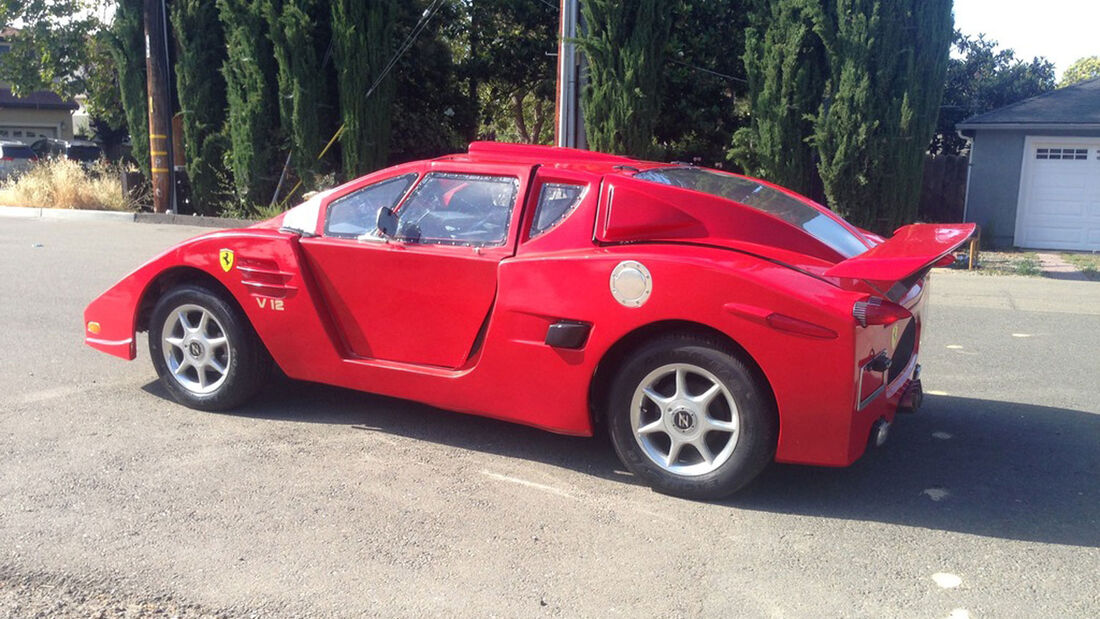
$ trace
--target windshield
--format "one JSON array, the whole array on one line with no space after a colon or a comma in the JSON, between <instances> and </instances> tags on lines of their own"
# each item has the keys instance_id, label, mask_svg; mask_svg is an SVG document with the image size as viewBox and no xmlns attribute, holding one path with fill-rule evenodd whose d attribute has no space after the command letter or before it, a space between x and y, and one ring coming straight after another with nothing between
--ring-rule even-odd
<instances>
[{"instance_id":1,"label":"windshield","mask_svg":"<svg viewBox=\"0 0 1100 619\"><path fill-rule=\"evenodd\" d=\"M805 203L780 191L747 178L691 167L671 167L652 169L635 174L633 178L695 190L731 200L770 214L798 227L847 258L864 253L868 248L861 239L833 218Z\"/></svg>"}]
</instances>

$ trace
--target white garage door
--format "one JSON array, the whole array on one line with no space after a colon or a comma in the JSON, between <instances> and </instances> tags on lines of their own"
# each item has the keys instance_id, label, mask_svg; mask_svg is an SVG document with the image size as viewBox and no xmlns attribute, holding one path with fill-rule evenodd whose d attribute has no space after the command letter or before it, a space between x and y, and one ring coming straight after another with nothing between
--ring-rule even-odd
<instances>
[{"instance_id":1,"label":"white garage door","mask_svg":"<svg viewBox=\"0 0 1100 619\"><path fill-rule=\"evenodd\" d=\"M1027 248L1077 250L1100 250L1100 138L1047 138L1029 137L1025 142L1025 148L1015 234L1016 245Z\"/></svg>"},{"instance_id":2,"label":"white garage door","mask_svg":"<svg viewBox=\"0 0 1100 619\"><path fill-rule=\"evenodd\" d=\"M45 137L57 137L57 131L56 127L37 127L15 126L6 126L0 125L0 139L12 139L22 141L28 144L38 139Z\"/></svg>"}]
</instances>

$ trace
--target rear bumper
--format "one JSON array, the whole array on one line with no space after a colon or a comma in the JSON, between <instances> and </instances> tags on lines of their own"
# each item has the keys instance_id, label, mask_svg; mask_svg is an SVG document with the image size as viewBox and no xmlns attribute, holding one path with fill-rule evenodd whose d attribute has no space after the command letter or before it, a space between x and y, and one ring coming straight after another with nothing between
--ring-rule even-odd
<instances>
[{"instance_id":1,"label":"rear bumper","mask_svg":"<svg viewBox=\"0 0 1100 619\"><path fill-rule=\"evenodd\" d=\"M918 354L913 354L906 366L891 383L885 385L881 392L863 408L853 414L849 443L848 460L845 465L850 464L863 455L868 445L875 444L877 424L881 423L892 424L897 413L902 412L915 412L914 399L919 407L919 395L914 394L921 393L920 366L917 362Z\"/></svg>"}]
</instances>

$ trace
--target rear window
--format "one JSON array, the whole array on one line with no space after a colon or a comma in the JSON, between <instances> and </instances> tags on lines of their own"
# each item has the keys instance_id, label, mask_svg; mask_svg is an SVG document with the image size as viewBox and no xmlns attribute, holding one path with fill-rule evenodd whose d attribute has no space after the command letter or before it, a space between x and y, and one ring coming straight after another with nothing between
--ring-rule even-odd
<instances>
[{"instance_id":1,"label":"rear window","mask_svg":"<svg viewBox=\"0 0 1100 619\"><path fill-rule=\"evenodd\" d=\"M566 218L579 203L583 195L585 186L559 183L546 183L542 187L531 228L530 238L535 238L555 226Z\"/></svg>"},{"instance_id":2,"label":"rear window","mask_svg":"<svg viewBox=\"0 0 1100 619\"><path fill-rule=\"evenodd\" d=\"M0 148L4 158L23 159L34 159L36 156L34 152L28 146L22 145L2 145Z\"/></svg>"},{"instance_id":3,"label":"rear window","mask_svg":"<svg viewBox=\"0 0 1100 619\"><path fill-rule=\"evenodd\" d=\"M695 190L731 200L770 214L797 227L849 259L864 252L868 249L861 239L833 218L805 203L782 192L750 179L712 171L700 168L675 167L652 169L635 174L633 178Z\"/></svg>"},{"instance_id":4,"label":"rear window","mask_svg":"<svg viewBox=\"0 0 1100 619\"><path fill-rule=\"evenodd\" d=\"M78 146L74 145L69 147L67 155L71 160L80 161L92 161L96 160L100 157L101 151L100 147L82 145Z\"/></svg>"}]
</instances>

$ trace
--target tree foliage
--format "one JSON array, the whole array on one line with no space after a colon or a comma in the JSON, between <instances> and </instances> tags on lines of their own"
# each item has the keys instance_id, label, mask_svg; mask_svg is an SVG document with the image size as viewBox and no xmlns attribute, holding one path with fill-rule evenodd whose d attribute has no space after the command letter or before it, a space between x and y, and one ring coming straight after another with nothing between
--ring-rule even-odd
<instances>
[{"instance_id":1,"label":"tree foliage","mask_svg":"<svg viewBox=\"0 0 1100 619\"><path fill-rule=\"evenodd\" d=\"M225 79L218 69L226 60L226 44L215 0L175 0L171 6L171 20L178 50L175 66L177 96L182 114L183 137L187 170L194 208L197 213L207 215L216 214L218 205L226 200L226 186L228 178L223 172L227 141L224 131L227 105Z\"/></svg>"},{"instance_id":2,"label":"tree foliage","mask_svg":"<svg viewBox=\"0 0 1100 619\"><path fill-rule=\"evenodd\" d=\"M733 134L748 122L748 108L743 101L748 89L742 55L752 4L761 0L683 0L664 4L672 21L669 47L662 70L664 85L655 132L657 148L653 155L659 159L695 161L703 165L723 167L729 158L727 153Z\"/></svg>"},{"instance_id":3,"label":"tree foliage","mask_svg":"<svg viewBox=\"0 0 1100 619\"><path fill-rule=\"evenodd\" d=\"M512 0L473 0L469 4L469 43L470 55L466 67L467 74L474 80L483 130L498 139L526 143L552 143L556 69L555 65L558 37L558 15L554 8L540 2L516 2Z\"/></svg>"},{"instance_id":4,"label":"tree foliage","mask_svg":"<svg viewBox=\"0 0 1100 619\"><path fill-rule=\"evenodd\" d=\"M103 140L105 148L109 153L117 151L117 147L127 134L127 120L120 94L120 74L109 48L102 36L91 36L88 41L84 80L86 85L86 107L90 120L93 137Z\"/></svg>"},{"instance_id":5,"label":"tree foliage","mask_svg":"<svg viewBox=\"0 0 1100 619\"><path fill-rule=\"evenodd\" d=\"M265 11L277 67L279 113L283 134L287 137L293 168L307 186L312 187L320 166L317 158L323 146L323 128L331 130L331 123L325 123L325 113L333 110L329 99L327 86L331 81L325 59L329 44L329 27L330 13L328 3L321 0L265 0Z\"/></svg>"},{"instance_id":6,"label":"tree foliage","mask_svg":"<svg viewBox=\"0 0 1100 619\"><path fill-rule=\"evenodd\" d=\"M644 157L653 149L655 128L659 115L664 82L663 75L672 21L668 7L656 0L581 0L580 7L587 29L578 39L578 45L586 55L589 71L587 84L582 93L582 107L588 144L595 150Z\"/></svg>"},{"instance_id":7,"label":"tree foliage","mask_svg":"<svg viewBox=\"0 0 1100 619\"><path fill-rule=\"evenodd\" d=\"M813 114L821 105L828 65L823 42L815 31L815 26L823 17L820 0L776 0L765 5L747 32L743 59L748 82L748 97L752 112L750 124L735 133L731 154L748 174L762 177L809 196L816 175L814 150L807 140L814 130Z\"/></svg>"},{"instance_id":8,"label":"tree foliage","mask_svg":"<svg viewBox=\"0 0 1100 619\"><path fill-rule=\"evenodd\" d=\"M126 118L131 141L131 153L146 177L150 177L149 139L148 130L148 103L144 35L143 0L118 0L111 27L101 34L103 42L109 49L118 73L119 93Z\"/></svg>"},{"instance_id":9,"label":"tree foliage","mask_svg":"<svg viewBox=\"0 0 1100 619\"><path fill-rule=\"evenodd\" d=\"M0 56L0 80L9 83L15 95L22 96L35 91L50 90L66 98L71 98L86 91L84 64L87 59L87 38L102 29L102 25L92 10L98 3L94 0L7 0L0 3L0 24L10 24L18 21L24 25L11 37L11 52Z\"/></svg>"},{"instance_id":10,"label":"tree foliage","mask_svg":"<svg viewBox=\"0 0 1100 619\"><path fill-rule=\"evenodd\" d=\"M855 224L886 233L915 218L925 151L934 129L942 94L953 23L950 0L839 0L827 4L815 29L825 46L829 69L822 102L814 121L813 142L819 157L819 171L830 206Z\"/></svg>"},{"instance_id":11,"label":"tree foliage","mask_svg":"<svg viewBox=\"0 0 1100 619\"><path fill-rule=\"evenodd\" d=\"M397 62L393 71L394 91L391 121L394 128L389 137L389 163L426 158L463 150L474 131L475 119L474 102L463 88L461 68L455 60L456 24L461 23L460 6L436 3L437 10L424 24L424 28L408 50ZM432 3L421 0L400 4L396 20L397 31L403 39L411 33Z\"/></svg>"},{"instance_id":12,"label":"tree foliage","mask_svg":"<svg viewBox=\"0 0 1100 619\"><path fill-rule=\"evenodd\" d=\"M972 116L984 113L1054 89L1055 77L1053 64L1042 57L1027 61L1018 59L1012 49L999 49L996 41L987 39L982 35L970 37L956 31L952 42L954 53L948 63L944 96L937 122L936 132L929 150L935 154L958 155L968 148L968 142L957 135L955 127L958 123Z\"/></svg>"},{"instance_id":13,"label":"tree foliage","mask_svg":"<svg viewBox=\"0 0 1100 619\"><path fill-rule=\"evenodd\" d=\"M398 12L395 0L332 0L331 7L333 58L335 65L340 107L344 131L341 141L344 175L352 177L383 167L388 158L394 85L393 76L383 79L375 91L367 96L372 86L395 51L394 36L394 18Z\"/></svg>"},{"instance_id":14,"label":"tree foliage","mask_svg":"<svg viewBox=\"0 0 1100 619\"><path fill-rule=\"evenodd\" d=\"M262 0L216 0L225 36L227 55L223 68L228 104L227 130L231 147L229 155L238 201L246 210L270 200L278 176L277 147L279 143L277 94L275 61L270 41L267 36Z\"/></svg>"},{"instance_id":15,"label":"tree foliage","mask_svg":"<svg viewBox=\"0 0 1100 619\"><path fill-rule=\"evenodd\" d=\"M1100 78L1100 56L1092 56L1078 59L1067 68L1058 84L1059 88L1068 86L1091 79Z\"/></svg>"},{"instance_id":16,"label":"tree foliage","mask_svg":"<svg viewBox=\"0 0 1100 619\"><path fill-rule=\"evenodd\" d=\"M95 137L103 142L108 153L117 154L119 145L126 136L128 121L126 103L135 103L134 97L121 98L120 88L137 81L136 76L126 75L128 63L119 64L119 57L112 42L112 32L125 26L117 25L110 28L99 20L97 10L106 6L104 0L25 0L0 2L0 24L18 23L22 26L9 37L10 52L0 56L0 80L9 84L15 94L22 95L41 90L50 90L65 98L85 95L91 129ZM147 148L138 147L135 154L138 161L145 161ZM144 62L144 54L138 53L135 57ZM143 77L139 88L145 93Z\"/></svg>"}]
</instances>

